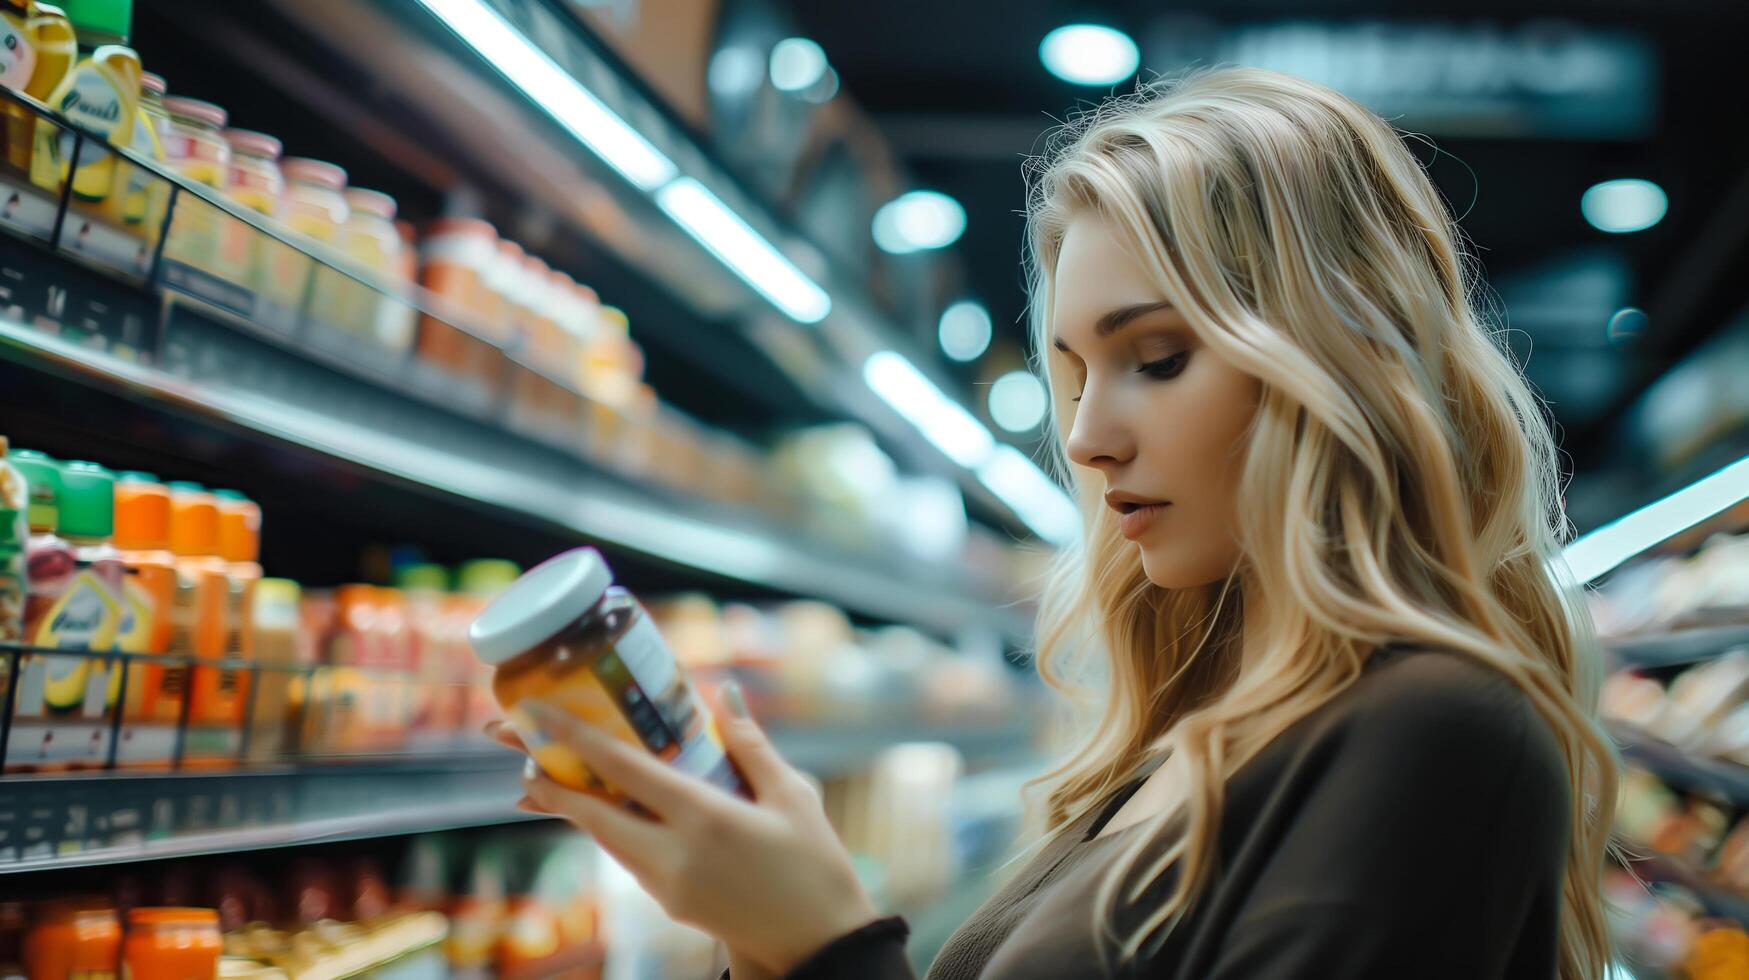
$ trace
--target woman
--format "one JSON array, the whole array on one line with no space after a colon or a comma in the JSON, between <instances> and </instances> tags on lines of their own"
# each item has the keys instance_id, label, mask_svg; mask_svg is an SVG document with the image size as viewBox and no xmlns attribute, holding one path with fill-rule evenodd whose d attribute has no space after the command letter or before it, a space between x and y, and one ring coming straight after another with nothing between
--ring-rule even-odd
<instances>
[{"instance_id":1,"label":"woman","mask_svg":"<svg viewBox=\"0 0 1749 980\"><path fill-rule=\"evenodd\" d=\"M1190 978L1600 978L1610 955L1599 882L1615 796L1616 760L1595 719L1595 655L1585 612L1552 576L1562 530L1555 449L1541 408L1473 310L1456 228L1419 163L1384 121L1332 90L1264 70L1218 69L1152 87L1073 122L1030 181L1029 233L1034 340L1052 391L1065 471L1085 506L1083 542L1065 551L1040 607L1038 669L1061 692L1102 692L1098 721L1077 753L1045 778L1049 833L1027 865L948 941L928 975L936 980L1119 976ZM640 816L532 777L525 805L567 817L593 834L676 917L718 935L730 948L732 976L907 978L902 920L877 918L804 778L784 763L730 695L725 735L757 798L735 801L550 712L545 723L648 811Z\"/></svg>"}]
</instances>

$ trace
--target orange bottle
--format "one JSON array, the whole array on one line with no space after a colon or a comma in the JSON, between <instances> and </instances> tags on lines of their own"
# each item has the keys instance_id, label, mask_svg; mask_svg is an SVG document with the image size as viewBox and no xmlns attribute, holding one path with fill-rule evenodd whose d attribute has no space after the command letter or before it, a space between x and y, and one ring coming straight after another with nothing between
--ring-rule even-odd
<instances>
[{"instance_id":1,"label":"orange bottle","mask_svg":"<svg viewBox=\"0 0 1749 980\"><path fill-rule=\"evenodd\" d=\"M232 602L227 563L218 555L220 527L218 497L197 483L175 482L168 485L171 500L170 549L175 555L177 588L172 610L171 654L202 659L219 659L235 653L227 649L230 633L227 617ZM240 671L199 664L190 672L187 687L189 728L184 741L185 759L197 762L201 756L229 756L228 748L239 738L243 701L236 696L243 679Z\"/></svg>"},{"instance_id":2,"label":"orange bottle","mask_svg":"<svg viewBox=\"0 0 1749 980\"><path fill-rule=\"evenodd\" d=\"M128 611L118 643L125 651L164 655L170 648L176 581L174 557L168 549L171 506L169 489L152 474L129 470L116 475L114 543L129 573L125 585ZM175 721L179 710L180 689L165 691L166 671L176 670L170 665L150 662L132 667L128 682L128 711L130 716L161 722Z\"/></svg>"},{"instance_id":3,"label":"orange bottle","mask_svg":"<svg viewBox=\"0 0 1749 980\"><path fill-rule=\"evenodd\" d=\"M57 900L39 910L35 923L25 937L23 955L25 971L29 980L61 980L77 976L86 980L113 980L117 975L123 934L115 909L100 899Z\"/></svg>"},{"instance_id":4,"label":"orange bottle","mask_svg":"<svg viewBox=\"0 0 1749 980\"><path fill-rule=\"evenodd\" d=\"M147 908L132 909L128 915L128 932L122 951L123 971L128 980L188 980L217 977L223 944L217 911L203 908Z\"/></svg>"}]
</instances>

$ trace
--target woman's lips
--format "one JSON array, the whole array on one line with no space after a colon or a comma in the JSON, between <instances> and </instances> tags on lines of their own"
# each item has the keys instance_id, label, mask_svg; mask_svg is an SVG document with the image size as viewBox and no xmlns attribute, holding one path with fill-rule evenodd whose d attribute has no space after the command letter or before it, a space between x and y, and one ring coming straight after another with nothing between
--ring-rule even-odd
<instances>
[{"instance_id":1,"label":"woman's lips","mask_svg":"<svg viewBox=\"0 0 1749 980\"><path fill-rule=\"evenodd\" d=\"M1166 503L1133 506L1121 515L1118 522L1120 532L1126 539L1135 540L1142 536L1153 524L1158 517L1171 505Z\"/></svg>"}]
</instances>

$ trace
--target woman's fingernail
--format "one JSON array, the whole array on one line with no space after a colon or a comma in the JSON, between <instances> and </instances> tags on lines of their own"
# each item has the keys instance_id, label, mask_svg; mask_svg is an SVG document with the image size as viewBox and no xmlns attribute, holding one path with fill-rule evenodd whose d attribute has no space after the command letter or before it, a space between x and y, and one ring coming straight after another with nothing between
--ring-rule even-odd
<instances>
[{"instance_id":1,"label":"woman's fingernail","mask_svg":"<svg viewBox=\"0 0 1749 980\"><path fill-rule=\"evenodd\" d=\"M542 772L538 764L534 758L530 757L525 759L523 770L523 778L527 780L534 780L541 777Z\"/></svg>"},{"instance_id":2,"label":"woman's fingernail","mask_svg":"<svg viewBox=\"0 0 1749 980\"><path fill-rule=\"evenodd\" d=\"M750 715L738 681L730 680L723 685L720 690L720 699L732 717L745 720Z\"/></svg>"}]
</instances>

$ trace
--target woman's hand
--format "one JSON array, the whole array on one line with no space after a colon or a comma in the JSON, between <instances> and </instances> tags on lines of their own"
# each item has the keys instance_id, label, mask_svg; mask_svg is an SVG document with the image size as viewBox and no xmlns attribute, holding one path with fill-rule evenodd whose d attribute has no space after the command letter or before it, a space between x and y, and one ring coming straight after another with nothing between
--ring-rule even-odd
<instances>
[{"instance_id":1,"label":"woman's hand","mask_svg":"<svg viewBox=\"0 0 1749 980\"><path fill-rule=\"evenodd\" d=\"M530 766L522 807L563 817L592 835L601 847L631 873L672 918L717 936L738 957L781 977L833 939L879 917L857 879L849 857L824 814L817 788L782 758L745 711L737 691L725 690L719 724L728 754L747 781L755 799L751 803L669 767L652 756L543 703L524 701L523 706L548 737L573 749L594 773L642 806L650 816L636 814L620 804L558 785ZM494 725L489 733L514 748L523 748L508 726Z\"/></svg>"}]
</instances>

